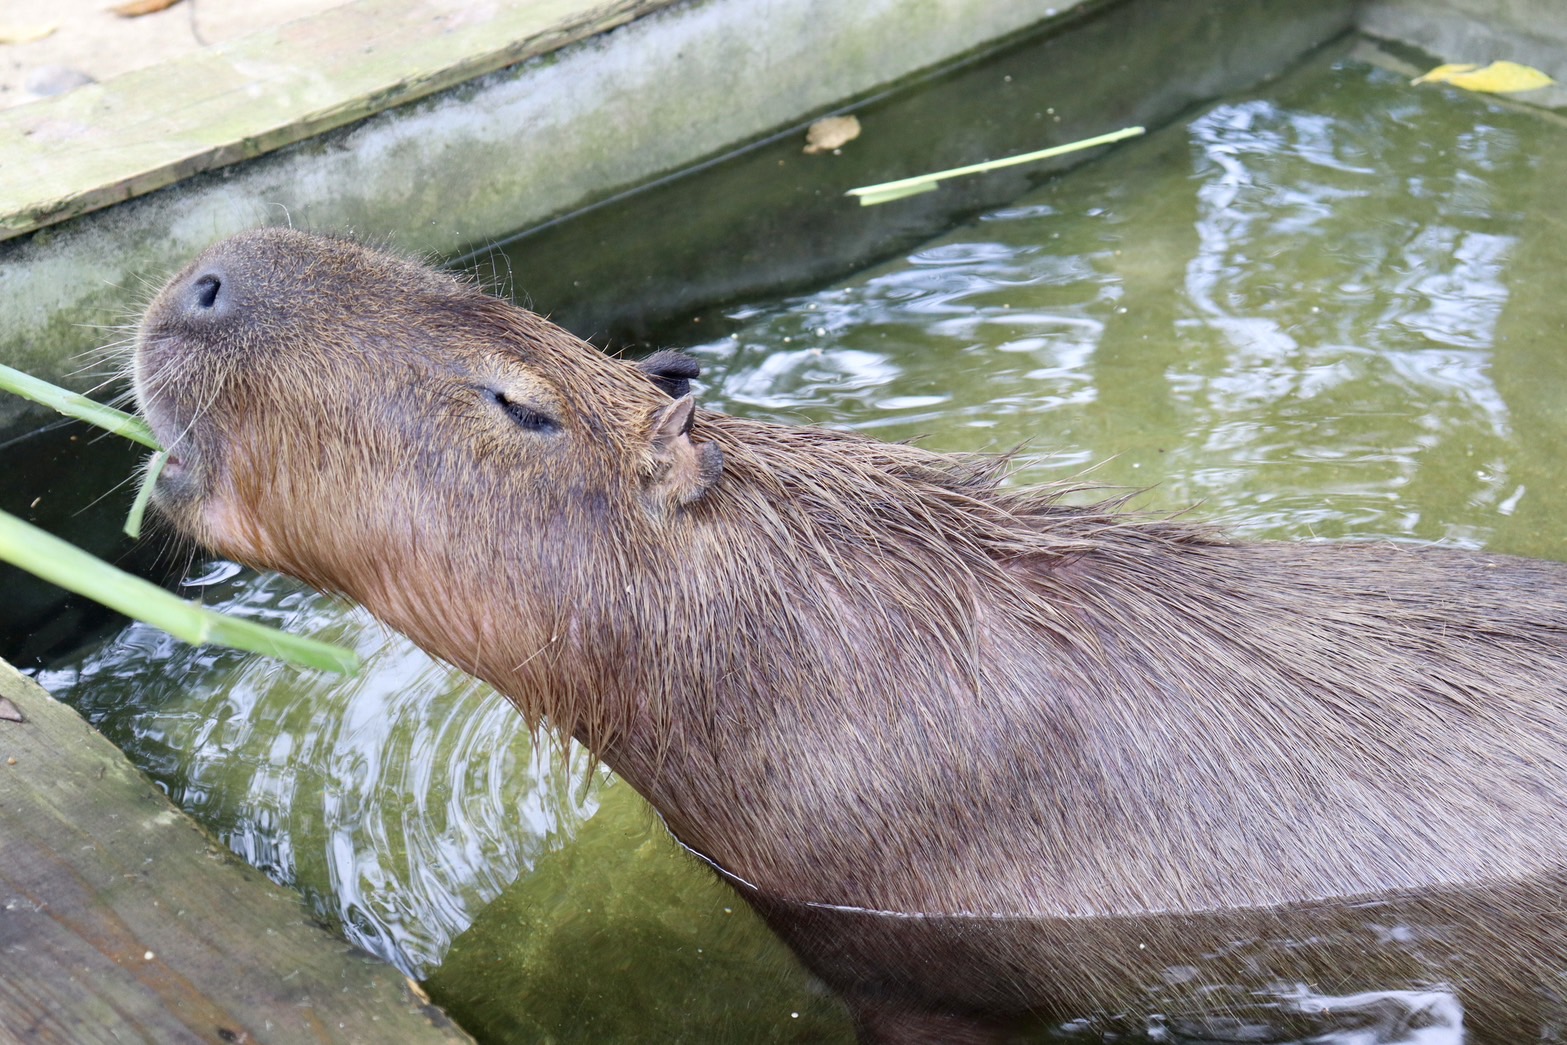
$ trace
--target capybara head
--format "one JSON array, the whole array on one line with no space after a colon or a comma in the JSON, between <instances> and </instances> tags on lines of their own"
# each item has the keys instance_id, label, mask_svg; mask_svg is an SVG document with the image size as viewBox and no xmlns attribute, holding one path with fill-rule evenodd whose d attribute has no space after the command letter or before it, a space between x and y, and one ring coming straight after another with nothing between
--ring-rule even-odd
<instances>
[{"instance_id":1,"label":"capybara head","mask_svg":"<svg viewBox=\"0 0 1567 1045\"><path fill-rule=\"evenodd\" d=\"M154 501L183 531L220 554L289 573L360 600L455 660L497 642L498 623L483 619L495 593L554 606L565 623L573 593L555 582L591 571L572 558L596 554L593 534L612 529L628 542L701 497L722 473L718 447L694 440L690 361L663 353L645 369L612 360L536 316L496 300L458 277L344 240L270 227L238 236L209 249L162 290L145 315L134 371L138 402L169 454ZM488 587L490 593L462 590L462 577Z\"/></svg>"},{"instance_id":2,"label":"capybara head","mask_svg":"<svg viewBox=\"0 0 1567 1045\"><path fill-rule=\"evenodd\" d=\"M269 227L212 246L156 296L144 319L133 371L140 406L169 453L154 502L180 530L216 552L255 567L277 569L356 600L433 652L495 683L529 714L575 734L624 730L628 715L670 716L665 689L699 701L714 694L676 676L687 665L732 685L737 698L773 672L772 694L813 700L828 676L853 680L883 703L923 680L940 692L950 663L969 655L976 585L998 600L1022 600L1022 616L1054 614L1005 563L1077 548L1104 519L1076 512L1046 532L1033 519L1053 498L995 496L998 462L959 459L837 432L743 421L694 409L691 359L664 351L637 365L614 359L532 313L490 296L459 277L346 240ZM848 670L839 646L845 613L855 616L882 667ZM771 637L765 647L715 648L711 638L742 626ZM914 633L935 633L940 657L925 656ZM779 660L762 670L747 663L757 652Z\"/></svg>"}]
</instances>

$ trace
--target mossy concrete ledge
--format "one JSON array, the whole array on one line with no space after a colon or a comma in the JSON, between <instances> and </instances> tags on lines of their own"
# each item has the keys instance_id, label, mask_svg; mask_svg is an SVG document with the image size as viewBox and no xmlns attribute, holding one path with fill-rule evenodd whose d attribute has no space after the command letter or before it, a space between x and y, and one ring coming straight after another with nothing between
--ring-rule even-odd
<instances>
[{"instance_id":1,"label":"mossy concrete ledge","mask_svg":"<svg viewBox=\"0 0 1567 1045\"><path fill-rule=\"evenodd\" d=\"M503 0L480 5L452 0L355 0L338 8L173 62L0 113L0 360L79 389L90 383L74 357L111 340L155 284L221 235L265 222L356 232L412 251L447 254L541 222L711 156L1066 12L1103 6L1110 0L767 0ZM0 427L17 416L14 403L0 401Z\"/></svg>"},{"instance_id":2,"label":"mossy concrete ledge","mask_svg":"<svg viewBox=\"0 0 1567 1045\"><path fill-rule=\"evenodd\" d=\"M269 882L182 814L99 733L4 661L0 665L0 767L0 1039L75 1043L116 1041L195 1042L450 1043L471 1041L438 1010L414 995L403 975L316 925L302 898Z\"/></svg>"}]
</instances>

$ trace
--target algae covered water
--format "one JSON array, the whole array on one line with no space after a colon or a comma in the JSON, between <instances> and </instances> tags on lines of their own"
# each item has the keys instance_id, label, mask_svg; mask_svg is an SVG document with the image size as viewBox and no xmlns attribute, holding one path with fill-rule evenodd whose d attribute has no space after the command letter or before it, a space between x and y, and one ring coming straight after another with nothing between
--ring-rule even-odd
<instances>
[{"instance_id":1,"label":"algae covered water","mask_svg":"<svg viewBox=\"0 0 1567 1045\"><path fill-rule=\"evenodd\" d=\"M906 255L812 293L715 308L684 328L711 332L684 346L704 363L701 398L708 407L779 420L845 426L943 449L1017 452L1018 481L1087 480L1144 491L1136 502L1220 522L1251 538L1363 537L1446 542L1567 560L1558 451L1567 443L1567 308L1559 172L1567 168L1567 131L1543 114L1445 89L1411 88L1405 78L1350 58L1316 65L1131 143ZM676 851L626 787L600 784L582 756L532 742L515 713L493 693L418 654L361 614L282 581L210 564L195 581L206 602L357 647L368 668L349 682L223 651L189 648L134 624L39 678L83 711L183 805L250 861L303 891L354 940L421 977L469 1028L493 1040L843 1040L842 1015L728 892ZM1453 1002L1445 995L1367 1038L1292 1013L1285 1041L1439 1041ZM1128 1017L1158 1040L1169 1040L1169 1013ZM1060 1030L1060 1040L1099 1040L1087 1025Z\"/></svg>"}]
</instances>

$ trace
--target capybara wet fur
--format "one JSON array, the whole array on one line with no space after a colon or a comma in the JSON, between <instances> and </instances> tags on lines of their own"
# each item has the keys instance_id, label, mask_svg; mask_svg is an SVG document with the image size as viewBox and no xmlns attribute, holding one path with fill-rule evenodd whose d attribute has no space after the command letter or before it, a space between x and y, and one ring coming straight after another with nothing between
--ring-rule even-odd
<instances>
[{"instance_id":1,"label":"capybara wet fur","mask_svg":"<svg viewBox=\"0 0 1567 1045\"><path fill-rule=\"evenodd\" d=\"M1374 987L1451 990L1473 1040L1505 1041L1555 1024L1567 961L1560 922L1567 810L1567 566L1460 550L1366 543L1240 542L1193 523L1067 502L1060 487L1010 488L1000 461L707 412L694 406L691 361L674 353L626 363L455 276L342 239L264 228L216 244L168 284L146 312L133 367L140 408L170 453L154 502L177 528L218 554L350 597L430 652L490 682L530 718L579 740L650 801L682 843L708 860L845 1002L863 1041L986 1041L1144 1003L1211 1034L1237 1023L1216 984L1343 998Z\"/></svg>"}]
</instances>

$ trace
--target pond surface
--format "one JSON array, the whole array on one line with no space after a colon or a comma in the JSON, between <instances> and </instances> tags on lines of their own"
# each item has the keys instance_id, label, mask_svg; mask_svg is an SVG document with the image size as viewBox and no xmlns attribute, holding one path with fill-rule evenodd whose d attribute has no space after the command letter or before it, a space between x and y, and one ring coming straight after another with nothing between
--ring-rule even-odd
<instances>
[{"instance_id":1,"label":"pond surface","mask_svg":"<svg viewBox=\"0 0 1567 1045\"><path fill-rule=\"evenodd\" d=\"M1251 538L1367 537L1440 542L1567 560L1560 449L1567 444L1567 251L1560 200L1567 139L1561 124L1525 109L1407 80L1352 58L1335 58L1134 142L914 251L817 292L714 309L681 325L711 333L685 347L704 362L704 404L762 418L843 426L950 450L1019 450L1020 481L1081 479L1146 490L1138 502L1218 521ZM349 682L219 650L193 650L137 624L39 675L46 687L80 708L181 804L272 877L299 887L354 940L432 982L438 998L490 1040L845 1040L843 1017L729 894L677 854L626 787L602 783L580 755L532 742L509 706L484 688L434 664L361 614L279 580L199 562L190 571L206 602L357 647L368 668ZM1320 1042L1457 1041L1450 994L1408 1003L1411 1016L1338 1032L1291 1009L1288 1038ZM1150 1013L1129 1016L1155 1040L1211 1040ZM1085 1023L1051 1040L1098 1041L1102 1032Z\"/></svg>"}]
</instances>

